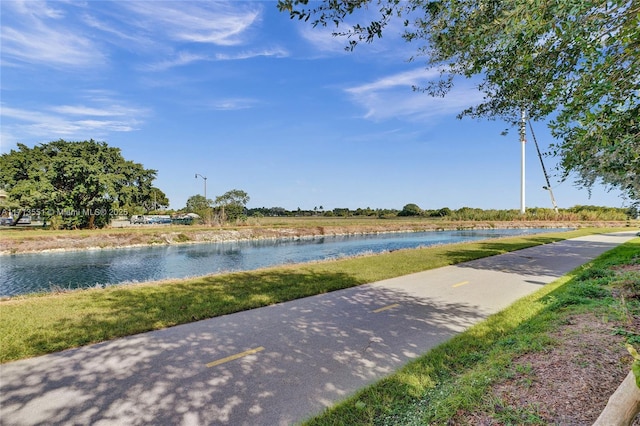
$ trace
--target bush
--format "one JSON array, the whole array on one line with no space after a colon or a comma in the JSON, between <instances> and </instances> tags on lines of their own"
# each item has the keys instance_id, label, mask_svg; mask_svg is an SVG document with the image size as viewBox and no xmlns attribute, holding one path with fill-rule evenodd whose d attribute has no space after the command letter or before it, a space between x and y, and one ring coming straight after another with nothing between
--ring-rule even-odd
<instances>
[{"instance_id":1,"label":"bush","mask_svg":"<svg viewBox=\"0 0 640 426\"><path fill-rule=\"evenodd\" d=\"M423 211L420 207L415 204L408 204L403 207L403 209L398 214L398 216L404 216L402 217L411 216L420 216L423 212Z\"/></svg>"}]
</instances>

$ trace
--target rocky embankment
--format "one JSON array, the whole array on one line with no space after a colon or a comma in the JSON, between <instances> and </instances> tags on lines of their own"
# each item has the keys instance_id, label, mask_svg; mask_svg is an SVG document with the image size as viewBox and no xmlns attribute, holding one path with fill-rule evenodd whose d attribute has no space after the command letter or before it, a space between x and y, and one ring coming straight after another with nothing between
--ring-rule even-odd
<instances>
[{"instance_id":1,"label":"rocky embankment","mask_svg":"<svg viewBox=\"0 0 640 426\"><path fill-rule=\"evenodd\" d=\"M357 225L302 227L273 227L251 226L231 228L175 227L156 225L135 228L88 231L51 231L50 236L47 231L38 230L6 231L0 233L0 255L24 253L133 247L155 245L185 244L251 240L312 238L322 236L357 235L396 232L405 232L507 228L551 228L608 227L617 227L626 226L625 222L600 222L596 223L515 221L513 222L443 222L416 224L391 223L383 225Z\"/></svg>"}]
</instances>

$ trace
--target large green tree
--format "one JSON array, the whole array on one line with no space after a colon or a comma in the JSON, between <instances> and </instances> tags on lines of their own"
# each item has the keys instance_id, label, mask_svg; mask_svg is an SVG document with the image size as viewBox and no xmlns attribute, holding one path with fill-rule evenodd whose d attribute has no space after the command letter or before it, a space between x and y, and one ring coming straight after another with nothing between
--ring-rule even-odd
<instances>
[{"instance_id":1,"label":"large green tree","mask_svg":"<svg viewBox=\"0 0 640 426\"><path fill-rule=\"evenodd\" d=\"M563 179L574 176L578 185L589 189L598 181L621 190L636 203L640 198L640 0L615 0L599 1L577 0L376 0L325 0L308 4L308 0L279 0L278 7L292 17L311 21L313 25L336 25L335 35L348 36L348 48L352 49L361 41L370 42L382 36L394 19L403 21L405 40L416 43L415 60L424 56L427 66L440 68L441 78L419 89L434 95L445 95L452 86L454 76L480 77L484 102L461 112L461 116L500 118L516 123L524 109L532 119L548 119L552 134L558 139L549 152L559 157Z\"/></svg>"},{"instance_id":2,"label":"large green tree","mask_svg":"<svg viewBox=\"0 0 640 426\"><path fill-rule=\"evenodd\" d=\"M250 199L249 195L244 191L236 189L233 189L220 196L216 197L214 204L218 207L220 212L221 222L225 222L227 220L232 221L241 218L245 213L246 205Z\"/></svg>"},{"instance_id":3,"label":"large green tree","mask_svg":"<svg viewBox=\"0 0 640 426\"><path fill-rule=\"evenodd\" d=\"M0 187L8 192L10 203L19 209L22 214L36 211L45 218L59 216L65 228L90 228L106 226L118 206L139 205L149 201L153 182L157 171L144 168L141 164L125 160L118 148L110 147L104 142L89 141L73 142L59 140L29 148L23 144L18 144L18 148L0 156Z\"/></svg>"},{"instance_id":4,"label":"large green tree","mask_svg":"<svg viewBox=\"0 0 640 426\"><path fill-rule=\"evenodd\" d=\"M211 208L212 203L212 199L207 199L201 195L194 195L189 197L187 201L185 210L188 212L201 214L202 212L207 210Z\"/></svg>"}]
</instances>

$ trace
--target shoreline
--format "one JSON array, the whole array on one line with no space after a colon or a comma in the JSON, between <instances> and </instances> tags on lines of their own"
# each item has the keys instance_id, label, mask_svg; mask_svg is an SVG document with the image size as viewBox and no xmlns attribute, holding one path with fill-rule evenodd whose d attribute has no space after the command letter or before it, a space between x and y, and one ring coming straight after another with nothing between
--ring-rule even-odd
<instances>
[{"instance_id":1,"label":"shoreline","mask_svg":"<svg viewBox=\"0 0 640 426\"><path fill-rule=\"evenodd\" d=\"M410 224L325 226L280 228L274 227L250 226L232 229L160 229L147 228L130 232L117 231L113 228L98 231L93 235L78 236L72 231L54 232L51 236L46 235L30 236L28 231L24 232L24 239L6 238L0 233L0 257L24 254L57 253L92 250L90 251L181 245L251 241L272 241L276 240L289 241L327 237L386 234L392 233L428 232L499 229L552 229L566 228L577 229L587 227L629 227L629 222L548 222L544 221L526 222L483 222L465 222Z\"/></svg>"},{"instance_id":2,"label":"shoreline","mask_svg":"<svg viewBox=\"0 0 640 426\"><path fill-rule=\"evenodd\" d=\"M352 232L348 234L298 235L286 237L272 237L256 239L233 240L196 242L178 242L174 244L178 246L212 244L232 244L245 242L262 241L271 244L294 243L298 241L311 241L324 239L345 236L369 238L379 236L383 239L385 234L403 234L409 237L414 233L445 233L442 238L456 237L456 232L462 232L467 231L467 236L472 235L469 227L464 230L446 230L442 229L386 231L370 232ZM96 283L90 286L85 286L70 288L50 283L48 288L26 293L0 295L0 301L11 300L17 297L44 294L51 294L66 293L83 290L100 289L117 286L124 286L153 284L186 281L235 272L254 271L253 268L245 270L220 270L186 276L170 276L148 280L144 279L136 279L105 283ZM473 230L481 236L481 241L527 236L556 234L574 231L578 228L554 227L534 227L512 226L503 228L491 227L476 228ZM296 264L305 264L320 263L328 261L370 256L401 250L410 250L418 248L433 248L451 244L469 242L478 242L478 240L464 241L440 241L410 248L398 248L379 251L369 251L346 255L341 255L325 258L321 258L292 262ZM112 250L110 255L107 251L107 256L129 256L121 250L152 247L148 245L136 245L138 246L98 247L88 247L82 250L64 249L53 249L32 253L17 253L15 259L21 255L34 254L38 255L76 253L83 251L93 251L98 253L102 250ZM262 265L256 269L262 269L286 265L287 263ZM38 261L38 257L25 258L27 262ZM160 256L171 255L169 251L160 251ZM158 248L167 249L172 245L166 244ZM507 230L511 231L515 235L505 235ZM532 234L524 230L536 230ZM499 235L491 236L495 230ZM135 257L137 252L132 252Z\"/></svg>"}]
</instances>

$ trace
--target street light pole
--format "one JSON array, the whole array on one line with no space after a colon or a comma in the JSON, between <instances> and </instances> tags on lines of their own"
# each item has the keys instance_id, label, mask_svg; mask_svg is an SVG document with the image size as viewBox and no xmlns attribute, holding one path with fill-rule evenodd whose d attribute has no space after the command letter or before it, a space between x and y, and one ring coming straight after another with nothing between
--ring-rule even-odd
<instances>
[{"instance_id":1,"label":"street light pole","mask_svg":"<svg viewBox=\"0 0 640 426\"><path fill-rule=\"evenodd\" d=\"M198 176L202 178L204 181L204 195L205 201L206 203L207 196L207 192L206 185L207 177L204 176L196 172L195 177L197 180Z\"/></svg>"}]
</instances>

